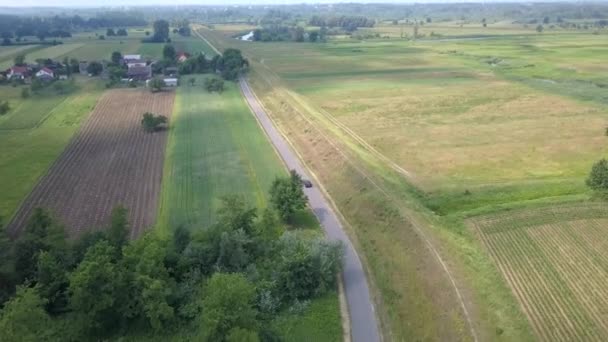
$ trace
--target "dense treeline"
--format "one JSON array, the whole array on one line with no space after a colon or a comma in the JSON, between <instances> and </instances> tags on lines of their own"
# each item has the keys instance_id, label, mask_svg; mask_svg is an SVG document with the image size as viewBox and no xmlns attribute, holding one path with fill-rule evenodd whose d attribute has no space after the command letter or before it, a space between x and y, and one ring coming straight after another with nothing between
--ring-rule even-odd
<instances>
[{"instance_id":1,"label":"dense treeline","mask_svg":"<svg viewBox=\"0 0 608 342\"><path fill-rule=\"evenodd\" d=\"M302 26L294 26L270 25L253 31L253 41L269 42L274 41L312 42L322 42L326 41L327 30L324 27L319 30L306 31Z\"/></svg>"},{"instance_id":2,"label":"dense treeline","mask_svg":"<svg viewBox=\"0 0 608 342\"><path fill-rule=\"evenodd\" d=\"M118 27L141 26L147 25L147 22L139 15L121 12L99 13L96 17L86 18L77 15L71 16L29 17L6 15L0 15L0 35L4 38L18 38L28 36L36 36L41 39L49 37L67 37L71 36L71 32L82 30L88 30L109 27Z\"/></svg>"},{"instance_id":3,"label":"dense treeline","mask_svg":"<svg viewBox=\"0 0 608 342\"><path fill-rule=\"evenodd\" d=\"M373 27L376 21L362 16L318 16L314 15L309 21L310 26L329 27L339 27L345 29L349 31L353 31L360 27Z\"/></svg>"},{"instance_id":4,"label":"dense treeline","mask_svg":"<svg viewBox=\"0 0 608 342\"><path fill-rule=\"evenodd\" d=\"M210 227L199 229L174 228L171 234L149 232L137 240L129 241L129 229L125 208L118 208L113 211L110 225L105 230L87 233L75 242L67 240L62 226L41 208L35 211L22 235L12 243L5 237L0 240L0 298L4 304L0 317L0 341L94 341L132 334L151 334L169 336L174 333L199 341L276 341L281 340L271 328L271 322L281 311L291 307L300 307L308 300L336 288L337 272L341 269L342 245L286 230L273 209L264 210L261 215L238 197L228 197L219 211L217 223ZM290 178L276 181L271 194L272 198L289 198L289 205L275 208L285 214L303 206L300 179L292 174Z\"/></svg>"}]
</instances>

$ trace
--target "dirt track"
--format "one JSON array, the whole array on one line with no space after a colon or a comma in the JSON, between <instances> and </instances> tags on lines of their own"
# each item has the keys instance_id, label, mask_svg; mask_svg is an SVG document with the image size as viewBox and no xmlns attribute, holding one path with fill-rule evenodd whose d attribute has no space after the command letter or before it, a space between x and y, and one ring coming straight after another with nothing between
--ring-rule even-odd
<instances>
[{"instance_id":1,"label":"dirt track","mask_svg":"<svg viewBox=\"0 0 608 342\"><path fill-rule=\"evenodd\" d=\"M143 90L120 89L106 92L77 134L23 203L8 228L11 235L16 236L21 232L32 210L37 207L49 208L65 226L70 236L77 236L87 230L102 228L108 224L111 211L116 205L124 205L129 211L129 220L132 226L131 237L137 237L148 227L153 224L156 216L163 166L164 155L167 132L145 133L140 123L143 112L151 112L169 117L172 111L174 99L174 92L164 92L153 94Z\"/></svg>"}]
</instances>

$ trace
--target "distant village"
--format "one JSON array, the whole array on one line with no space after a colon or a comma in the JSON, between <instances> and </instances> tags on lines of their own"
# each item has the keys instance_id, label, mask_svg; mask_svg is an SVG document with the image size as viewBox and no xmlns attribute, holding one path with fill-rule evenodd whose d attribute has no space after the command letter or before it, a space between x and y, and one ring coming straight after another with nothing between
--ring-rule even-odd
<instances>
[{"instance_id":1,"label":"distant village","mask_svg":"<svg viewBox=\"0 0 608 342\"><path fill-rule=\"evenodd\" d=\"M13 66L6 70L0 72L0 83L15 83L30 84L35 80L47 84L59 80L67 80L72 74L78 74L90 77L99 77L108 81L108 85L114 85L119 83L131 85L144 84L149 85L150 80L154 77L162 78L166 87L174 87L178 86L179 68L165 61L157 61L142 58L141 54L132 54L122 55L118 52L113 52L111 61L106 60L98 61L86 61L66 58L61 62L50 59L40 59L33 63L25 63L25 56L18 56ZM175 62L182 64L187 62L190 56L187 52L175 53Z\"/></svg>"}]
</instances>

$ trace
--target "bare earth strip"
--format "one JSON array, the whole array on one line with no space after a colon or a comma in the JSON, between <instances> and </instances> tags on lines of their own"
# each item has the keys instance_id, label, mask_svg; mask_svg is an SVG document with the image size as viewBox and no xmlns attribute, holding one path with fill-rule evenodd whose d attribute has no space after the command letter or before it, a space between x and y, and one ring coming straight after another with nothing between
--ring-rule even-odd
<instances>
[{"instance_id":1,"label":"bare earth strip","mask_svg":"<svg viewBox=\"0 0 608 342\"><path fill-rule=\"evenodd\" d=\"M16 236L21 232L32 210L38 207L50 209L66 227L70 236L77 236L87 230L102 228L108 224L111 211L115 206L122 205L129 210L129 220L132 226L131 237L136 237L155 222L162 175L164 154L167 132L146 133L142 130L140 122L143 112L150 112L170 116L173 108L174 92L163 92L155 94L139 90L121 90L107 91L78 133L24 202L8 227L11 235Z\"/></svg>"},{"instance_id":2,"label":"bare earth strip","mask_svg":"<svg viewBox=\"0 0 608 342\"><path fill-rule=\"evenodd\" d=\"M571 341L575 340L602 341L608 334L608 291L605 286L608 279L608 242L606 227L608 220L603 204L588 204L527 210L500 215L476 218L469 221L470 225L475 228L481 240L503 275L530 321L540 340L549 341Z\"/></svg>"}]
</instances>

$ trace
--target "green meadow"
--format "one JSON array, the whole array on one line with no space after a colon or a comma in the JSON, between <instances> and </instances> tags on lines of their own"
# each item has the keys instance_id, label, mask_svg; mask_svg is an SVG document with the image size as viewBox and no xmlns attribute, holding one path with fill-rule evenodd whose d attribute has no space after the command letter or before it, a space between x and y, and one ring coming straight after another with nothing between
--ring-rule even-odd
<instances>
[{"instance_id":1,"label":"green meadow","mask_svg":"<svg viewBox=\"0 0 608 342\"><path fill-rule=\"evenodd\" d=\"M91 112L103 90L100 83L83 78L77 78L75 90L67 95L58 95L45 91L40 94L33 94L27 99L20 98L21 87L3 86L0 95L0 101L8 100L13 109L7 114L0 117L0 180L2 191L0 195L0 216L4 222L8 221L39 179L61 153L79 127L84 118Z\"/></svg>"},{"instance_id":2,"label":"green meadow","mask_svg":"<svg viewBox=\"0 0 608 342\"><path fill-rule=\"evenodd\" d=\"M207 39L220 48L235 47L242 49L252 63L250 82L274 119L325 187L350 226L351 234L373 280L383 331L394 340L504 340L533 340L533 331L503 277L468 226L466 218L492 214L515 208L534 208L584 202L593 198L584 181L593 163L606 155L605 123L608 116L606 81L608 70L603 60L607 50L606 35L583 31L553 30L540 34L525 26L493 23L486 29L446 24L424 25L425 38L416 40L398 39L398 26L380 25L370 31L388 31L389 39L333 39L324 44L298 43L253 43L233 40L228 31L200 29ZM435 30L453 39L429 38L430 30Z\"/></svg>"},{"instance_id":3,"label":"green meadow","mask_svg":"<svg viewBox=\"0 0 608 342\"><path fill-rule=\"evenodd\" d=\"M197 77L194 87L185 81L186 76L178 90L171 127L166 157L161 205L160 225L167 224L171 226L183 225L204 228L215 222L215 212L219 207L223 196L237 194L246 198L251 205L262 208L267 206L267 192L274 178L286 174L280 161L243 100L235 83L226 83L227 87L223 93L208 93L203 86L205 77Z\"/></svg>"}]
</instances>

